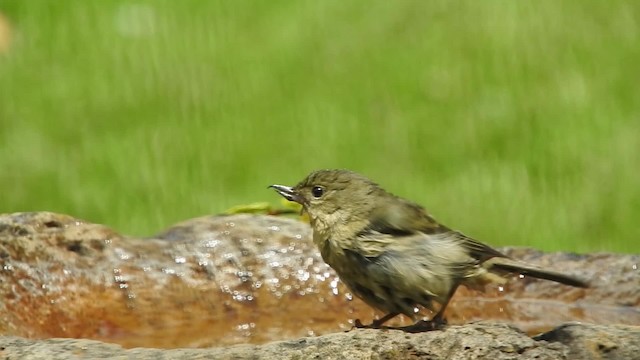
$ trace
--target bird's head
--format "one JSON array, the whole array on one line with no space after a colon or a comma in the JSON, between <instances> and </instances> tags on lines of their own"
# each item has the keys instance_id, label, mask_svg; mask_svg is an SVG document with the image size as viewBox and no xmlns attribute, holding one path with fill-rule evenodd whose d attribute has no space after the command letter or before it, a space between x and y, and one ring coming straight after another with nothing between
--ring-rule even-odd
<instances>
[{"instance_id":1,"label":"bird's head","mask_svg":"<svg viewBox=\"0 0 640 360\"><path fill-rule=\"evenodd\" d=\"M376 184L367 178L351 171L331 169L314 171L296 185L292 187L281 185L271 185L278 193L288 200L300 203L309 215L314 231L318 232L324 237L335 236L336 231L341 236L353 236L367 226L368 220L380 197L385 197L386 193Z\"/></svg>"}]
</instances>

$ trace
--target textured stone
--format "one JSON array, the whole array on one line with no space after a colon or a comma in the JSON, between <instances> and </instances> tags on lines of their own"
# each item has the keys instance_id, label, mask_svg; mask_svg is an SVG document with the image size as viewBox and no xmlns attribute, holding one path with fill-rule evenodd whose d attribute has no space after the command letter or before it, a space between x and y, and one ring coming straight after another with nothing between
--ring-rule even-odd
<instances>
[{"instance_id":1,"label":"textured stone","mask_svg":"<svg viewBox=\"0 0 640 360\"><path fill-rule=\"evenodd\" d=\"M502 324L481 322L458 326L452 326L443 331L409 334L400 331L360 330L258 345L239 345L221 348L164 350L139 348L125 350L119 346L88 340L63 339L31 340L15 337L0 337L0 356L7 359L35 360L40 359L171 359L379 359L428 359L432 360L481 359L501 360L506 359L529 359L546 360L579 359L586 360L597 359L626 360L639 359L640 349L640 327L607 325L603 326L580 324L567 324L534 340L515 328Z\"/></svg>"},{"instance_id":2,"label":"textured stone","mask_svg":"<svg viewBox=\"0 0 640 360\"><path fill-rule=\"evenodd\" d=\"M369 307L351 296L332 270L323 263L310 239L310 229L306 224L286 218L254 215L208 216L183 222L152 238L141 239L123 236L105 226L88 223L65 215L40 212L0 215L0 334L44 339L57 337L95 339L130 347L157 347L168 348L218 346L245 343L258 343L339 332L349 329L354 318L369 322L375 314ZM512 324L530 334L542 332L569 321L581 321L599 324L640 324L640 257L636 255L592 254L545 254L531 249L504 249L513 257L592 280L592 288L583 290L534 279L514 277L504 288L490 287L483 293L460 288L446 312L451 325L480 320L491 320Z\"/></svg>"}]
</instances>

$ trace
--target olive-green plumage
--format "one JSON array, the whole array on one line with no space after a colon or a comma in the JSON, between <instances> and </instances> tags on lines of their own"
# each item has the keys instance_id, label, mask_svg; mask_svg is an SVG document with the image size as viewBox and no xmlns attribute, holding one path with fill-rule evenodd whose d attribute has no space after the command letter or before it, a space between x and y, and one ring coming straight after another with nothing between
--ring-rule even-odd
<instances>
[{"instance_id":1,"label":"olive-green plumage","mask_svg":"<svg viewBox=\"0 0 640 360\"><path fill-rule=\"evenodd\" d=\"M433 319L434 322L442 322L444 310L459 284L473 287L490 282L505 282L499 273L513 272L550 280L573 286L588 287L587 283L569 276L539 268L511 259L490 247L438 223L423 207L389 193L365 177L347 170L320 170L312 173L294 187L271 185L286 199L300 203L308 214L313 228L313 238L320 251L325 262L337 272L341 279L356 295L375 308L385 311L388 315L373 323L371 327L379 327L384 322L399 314L403 314L415 319L415 308L419 305L434 311L433 300L441 305Z\"/></svg>"}]
</instances>

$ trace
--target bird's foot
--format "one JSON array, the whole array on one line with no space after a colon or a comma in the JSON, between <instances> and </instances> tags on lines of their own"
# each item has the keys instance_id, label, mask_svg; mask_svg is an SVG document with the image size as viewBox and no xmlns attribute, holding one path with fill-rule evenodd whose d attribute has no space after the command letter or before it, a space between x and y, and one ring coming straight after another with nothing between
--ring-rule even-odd
<instances>
[{"instance_id":1,"label":"bird's foot","mask_svg":"<svg viewBox=\"0 0 640 360\"><path fill-rule=\"evenodd\" d=\"M363 329L380 329L382 324L379 320L375 320L370 324L365 325L359 320L361 319L356 319L354 322L354 328Z\"/></svg>"},{"instance_id":2,"label":"bird's foot","mask_svg":"<svg viewBox=\"0 0 640 360\"><path fill-rule=\"evenodd\" d=\"M439 319L425 320L420 320L413 324L408 326L398 327L388 327L391 329L399 330L410 333L417 333L438 330L442 330L447 324L446 319L442 319L438 318Z\"/></svg>"}]
</instances>

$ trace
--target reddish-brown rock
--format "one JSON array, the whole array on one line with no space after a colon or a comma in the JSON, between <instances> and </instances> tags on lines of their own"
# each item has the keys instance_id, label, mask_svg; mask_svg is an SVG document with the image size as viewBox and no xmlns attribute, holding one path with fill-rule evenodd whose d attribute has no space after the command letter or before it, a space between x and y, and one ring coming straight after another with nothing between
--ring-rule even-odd
<instances>
[{"instance_id":1,"label":"reddish-brown rock","mask_svg":"<svg viewBox=\"0 0 640 360\"><path fill-rule=\"evenodd\" d=\"M104 226L87 223L68 216L42 212L0 215L0 333L33 338L65 337L95 339L131 347L145 346L166 348L255 343L329 333L349 329L354 318L371 321L374 312L357 299L353 299L330 268L323 263L310 239L310 230L306 224L280 217L243 215L203 217L182 223L153 238L143 239L124 237ZM567 321L584 321L598 323L640 324L640 255L586 254L546 254L526 249L505 249L513 257L590 279L592 289L576 289L544 281L514 278L502 291L495 287L484 293L460 289L449 308L448 317L452 325L480 319L505 321L531 332L545 330Z\"/></svg>"},{"instance_id":2,"label":"reddish-brown rock","mask_svg":"<svg viewBox=\"0 0 640 360\"><path fill-rule=\"evenodd\" d=\"M377 359L448 360L452 359L533 360L627 360L638 359L640 348L640 327L616 325L566 324L536 338L531 338L517 329L502 323L479 322L460 326L452 325L443 330L412 334L399 331L371 330L364 329L269 343L261 345L240 345L202 349L173 349L167 350L143 348L125 349L117 345L90 340L61 339L32 340L16 337L0 337L0 356L7 359L51 360L84 359L190 359L321 359L325 360L350 359Z\"/></svg>"}]
</instances>

